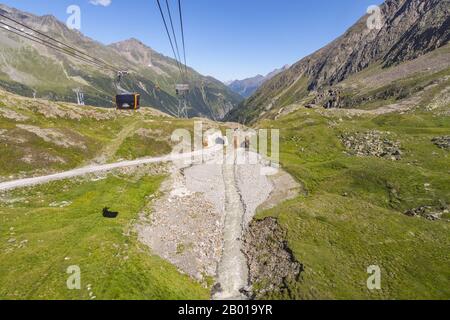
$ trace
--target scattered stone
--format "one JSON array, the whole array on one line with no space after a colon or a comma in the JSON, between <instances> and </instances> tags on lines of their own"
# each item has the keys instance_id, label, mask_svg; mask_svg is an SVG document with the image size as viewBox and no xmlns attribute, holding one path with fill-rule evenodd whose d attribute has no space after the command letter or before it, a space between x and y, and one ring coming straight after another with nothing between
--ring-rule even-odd
<instances>
[{"instance_id":1,"label":"scattered stone","mask_svg":"<svg viewBox=\"0 0 450 320\"><path fill-rule=\"evenodd\" d=\"M415 208L409 210L405 212L405 215L412 217L421 217L431 221L434 221L441 220L444 214L448 214L450 210L450 206L443 204L436 206L422 206Z\"/></svg>"},{"instance_id":2,"label":"scattered stone","mask_svg":"<svg viewBox=\"0 0 450 320\"><path fill-rule=\"evenodd\" d=\"M28 240L22 240L17 247L20 249L26 247L27 243L28 245Z\"/></svg>"},{"instance_id":3,"label":"scattered stone","mask_svg":"<svg viewBox=\"0 0 450 320\"><path fill-rule=\"evenodd\" d=\"M53 202L50 204L48 205L51 207L55 207L64 208L69 206L73 203L69 201L63 201L61 202Z\"/></svg>"},{"instance_id":4,"label":"scattered stone","mask_svg":"<svg viewBox=\"0 0 450 320\"><path fill-rule=\"evenodd\" d=\"M154 197L148 197L148 207L142 212L140 222L137 228L140 241L152 248L152 251L178 267L180 271L191 276L199 281L203 282L209 277L215 276L221 253L223 220L220 213L209 198L213 197L222 198L222 192L212 185L204 182L198 185L211 190L209 195L203 194L202 190L193 188L192 183L190 169L186 171L175 169L170 179L164 183L161 190L165 195L155 200ZM217 169L217 175L221 172L220 165ZM216 174L210 172L209 179Z\"/></svg>"},{"instance_id":5,"label":"scattered stone","mask_svg":"<svg viewBox=\"0 0 450 320\"><path fill-rule=\"evenodd\" d=\"M52 143L58 146L66 148L74 147L79 148L83 150L87 149L86 145L81 141L77 141L73 138L69 137L58 130L54 129L35 127L37 126L25 125L20 124L16 126L21 129L36 135L42 139L47 142Z\"/></svg>"},{"instance_id":6,"label":"scattered stone","mask_svg":"<svg viewBox=\"0 0 450 320\"><path fill-rule=\"evenodd\" d=\"M88 118L100 121L107 120L111 120L117 118L117 114L112 110L100 110L92 108L80 108L74 104L48 101L36 101L21 97L19 101L16 97L14 100L11 99L10 103L15 103L18 109L25 110L30 110L40 114L49 119L57 119L59 118L80 121L84 118Z\"/></svg>"},{"instance_id":7,"label":"scattered stone","mask_svg":"<svg viewBox=\"0 0 450 320\"><path fill-rule=\"evenodd\" d=\"M288 290L288 284L299 280L302 271L304 266L297 261L288 247L285 237L286 235L279 225L276 219L272 218L268 218L258 221L253 221L250 225L244 237L244 246L243 251L248 261L251 290L251 298L260 299L267 297L267 294L274 293L290 294Z\"/></svg>"},{"instance_id":8,"label":"scattered stone","mask_svg":"<svg viewBox=\"0 0 450 320\"><path fill-rule=\"evenodd\" d=\"M432 142L438 147L442 149L450 150L450 136L444 136L440 137L436 137L432 139Z\"/></svg>"},{"instance_id":9,"label":"scattered stone","mask_svg":"<svg viewBox=\"0 0 450 320\"><path fill-rule=\"evenodd\" d=\"M40 161L45 160L46 162L57 163L65 164L67 162L62 157L49 154L45 152L35 153L34 154L31 150L30 153L24 155L20 160L28 164L36 163Z\"/></svg>"},{"instance_id":10,"label":"scattered stone","mask_svg":"<svg viewBox=\"0 0 450 320\"><path fill-rule=\"evenodd\" d=\"M0 141L4 141L8 143L21 144L25 143L27 140L19 136L18 136L14 133L9 134L11 130L9 131L5 129L0 129Z\"/></svg>"},{"instance_id":11,"label":"scattered stone","mask_svg":"<svg viewBox=\"0 0 450 320\"><path fill-rule=\"evenodd\" d=\"M425 109L434 113L439 116L448 116L450 115L450 111L448 107L450 104L450 89L448 86L443 90L436 96L434 98L430 103L429 105L425 106ZM448 80L448 77L444 77L443 80L446 81Z\"/></svg>"},{"instance_id":12,"label":"scattered stone","mask_svg":"<svg viewBox=\"0 0 450 320\"><path fill-rule=\"evenodd\" d=\"M167 136L167 135L164 134L163 130L159 129L152 129L140 128L134 133L137 135L143 138L159 138Z\"/></svg>"},{"instance_id":13,"label":"scattered stone","mask_svg":"<svg viewBox=\"0 0 450 320\"><path fill-rule=\"evenodd\" d=\"M400 149L400 143L396 141L393 141L387 138L388 133L373 130L365 133L344 134L342 137L342 141L348 151L355 155L360 157L371 156L388 159L395 161L401 160L402 152Z\"/></svg>"},{"instance_id":14,"label":"scattered stone","mask_svg":"<svg viewBox=\"0 0 450 320\"><path fill-rule=\"evenodd\" d=\"M219 263L226 259L236 258L223 255L225 214L224 209L227 201L224 180L224 166L217 162L223 154L215 153L204 159L205 163L200 163L190 166L183 163L174 164L171 178L164 183L161 189L163 196L155 200L152 196L148 198L149 203L142 213L137 228L139 240L150 247L154 253L177 266L179 270L204 283L210 278L217 278ZM239 232L246 228L247 224L253 217L255 211L269 196L273 189L268 178L261 175L262 164L250 166L244 164L236 166L234 181L240 192L238 199L245 203L242 223L239 227Z\"/></svg>"},{"instance_id":15,"label":"scattered stone","mask_svg":"<svg viewBox=\"0 0 450 320\"><path fill-rule=\"evenodd\" d=\"M30 118L26 116L18 113L10 109L2 107L0 107L0 116L1 116L10 120L19 121L19 122L28 120Z\"/></svg>"}]
</instances>

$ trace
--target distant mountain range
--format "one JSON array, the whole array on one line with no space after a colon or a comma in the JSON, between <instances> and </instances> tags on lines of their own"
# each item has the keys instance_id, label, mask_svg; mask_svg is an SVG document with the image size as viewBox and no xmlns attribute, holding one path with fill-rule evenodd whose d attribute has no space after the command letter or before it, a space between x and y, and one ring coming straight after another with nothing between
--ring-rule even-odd
<instances>
[{"instance_id":1,"label":"distant mountain range","mask_svg":"<svg viewBox=\"0 0 450 320\"><path fill-rule=\"evenodd\" d=\"M288 69L290 65L285 65L283 68L277 69L270 73L265 76L261 75L257 75L257 76L241 80L236 80L226 83L231 90L245 98L249 97L259 89L264 83L280 73Z\"/></svg>"},{"instance_id":2,"label":"distant mountain range","mask_svg":"<svg viewBox=\"0 0 450 320\"><path fill-rule=\"evenodd\" d=\"M113 83L114 73L101 69L20 37L7 31L4 23L11 23L0 18L0 86L9 91L30 97L34 95L40 98L70 102L77 102L74 90L79 88L83 92L86 104L105 107L112 107L115 90ZM22 23L122 69L131 71L130 76L126 78L124 86L127 90L140 93L142 104L153 107L172 115L177 115L178 101L176 96L175 87L180 78L176 61L157 52L135 39L131 39L106 46L85 36L78 31L67 28L65 24L50 15L38 16L0 4L0 12ZM189 117L200 116L218 120L222 118L242 100L240 96L229 89L226 85L211 77L203 76L192 69L188 67L188 81L191 87L188 97Z\"/></svg>"},{"instance_id":3,"label":"distant mountain range","mask_svg":"<svg viewBox=\"0 0 450 320\"><path fill-rule=\"evenodd\" d=\"M231 111L226 119L248 123L260 118L275 115L288 106L301 102L308 104L317 100L315 93L334 87L341 87L343 98L349 99L354 94L360 94L361 90L352 93L352 86L344 87L343 82L358 78L363 82L369 83L363 79L369 76L381 86L389 84L394 79L398 80L420 74L444 70L449 67L448 50L439 50L440 59L416 59L426 54L434 52L439 48L444 47L450 42L450 0L387 0L380 6L382 22L381 28L368 28L369 15L364 16L341 36L323 48L299 61L287 70L267 81L248 99L238 108ZM387 97L398 98L405 97L406 89L399 84L394 88L386 88L384 92L378 94ZM410 62L408 66L395 70L394 67ZM375 87L367 85L365 89L374 91ZM374 97L359 97L368 101ZM353 104L359 100L353 99ZM359 76L362 72L366 74Z\"/></svg>"}]
</instances>

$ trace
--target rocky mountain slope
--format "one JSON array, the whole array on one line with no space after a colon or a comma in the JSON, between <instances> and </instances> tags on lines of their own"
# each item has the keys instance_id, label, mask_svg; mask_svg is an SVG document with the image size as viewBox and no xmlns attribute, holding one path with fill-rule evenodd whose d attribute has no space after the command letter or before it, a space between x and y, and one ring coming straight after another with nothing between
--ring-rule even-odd
<instances>
[{"instance_id":1,"label":"rocky mountain slope","mask_svg":"<svg viewBox=\"0 0 450 320\"><path fill-rule=\"evenodd\" d=\"M9 91L30 97L34 94L39 98L70 102L76 102L75 90L79 88L84 92L85 103L89 105L111 107L115 91L113 83L114 74L82 62L10 33L1 24L0 35L0 86ZM0 4L0 12L68 44L124 70L128 70L132 73L125 81L124 88L141 94L142 104L154 107L175 116L178 104L174 86L179 80L179 74L175 60L160 54L134 39L106 46L87 37L77 31L70 30L53 16L36 16ZM230 90L218 80L200 75L192 69L188 69L188 77L192 90L188 97L189 116L201 116L217 119L221 118L241 101L241 97ZM9 23L4 19L0 19L1 23Z\"/></svg>"},{"instance_id":2,"label":"rocky mountain slope","mask_svg":"<svg viewBox=\"0 0 450 320\"><path fill-rule=\"evenodd\" d=\"M261 114L282 108L294 103L301 102L313 92L322 91L341 82L358 73L378 67L377 72L383 72L387 69L415 59L446 45L450 39L450 2L446 0L388 0L381 5L382 25L381 29L372 29L367 26L368 15L363 17L343 35L325 47L298 62L286 71L280 74L264 84L260 89L239 108L232 111L227 118L247 122L257 119ZM443 63L441 70L446 68L449 64ZM306 103L311 102L316 97L311 97Z\"/></svg>"},{"instance_id":3,"label":"rocky mountain slope","mask_svg":"<svg viewBox=\"0 0 450 320\"><path fill-rule=\"evenodd\" d=\"M261 75L257 75L257 76L241 80L235 80L228 84L228 86L232 91L241 95L242 97L247 98L253 94L267 81L271 79L280 73L288 69L290 65L285 65L284 67L275 70L271 72L265 76Z\"/></svg>"}]
</instances>

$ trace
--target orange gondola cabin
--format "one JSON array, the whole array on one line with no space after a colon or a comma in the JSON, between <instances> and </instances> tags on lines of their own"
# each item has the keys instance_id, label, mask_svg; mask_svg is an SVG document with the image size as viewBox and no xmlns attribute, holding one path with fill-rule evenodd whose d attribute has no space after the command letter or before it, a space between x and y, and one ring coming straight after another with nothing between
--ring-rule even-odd
<instances>
[{"instance_id":1,"label":"orange gondola cabin","mask_svg":"<svg viewBox=\"0 0 450 320\"><path fill-rule=\"evenodd\" d=\"M120 94L116 95L116 105L117 109L122 110L138 110L140 107L140 95L136 93L131 93L133 94Z\"/></svg>"},{"instance_id":2,"label":"orange gondola cabin","mask_svg":"<svg viewBox=\"0 0 450 320\"><path fill-rule=\"evenodd\" d=\"M140 95L136 93L132 93L125 90L120 86L124 76L130 74L126 71L118 71L116 80L114 84L116 89L116 108L119 110L138 110L140 107Z\"/></svg>"}]
</instances>

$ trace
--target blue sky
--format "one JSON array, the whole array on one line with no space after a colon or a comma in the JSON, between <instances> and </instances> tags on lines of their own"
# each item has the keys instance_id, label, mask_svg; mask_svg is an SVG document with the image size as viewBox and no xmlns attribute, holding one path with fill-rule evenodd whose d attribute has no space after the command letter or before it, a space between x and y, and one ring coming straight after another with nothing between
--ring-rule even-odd
<instances>
[{"instance_id":1,"label":"blue sky","mask_svg":"<svg viewBox=\"0 0 450 320\"><path fill-rule=\"evenodd\" d=\"M203 74L213 76L223 81L248 77L258 74L265 74L286 64L291 64L325 45L340 35L359 18L364 15L369 5L380 4L382 0L182 0L184 15L188 64ZM69 5L75 4L80 6L82 22L81 32L101 42L106 44L134 37L139 39L154 49L168 56L173 56L155 0L0 0L4 4L39 15L52 14L65 22L68 17L66 10ZM93 5L90 1L110 2L109 6ZM172 10L176 10L176 0L169 0L172 5Z\"/></svg>"}]
</instances>

